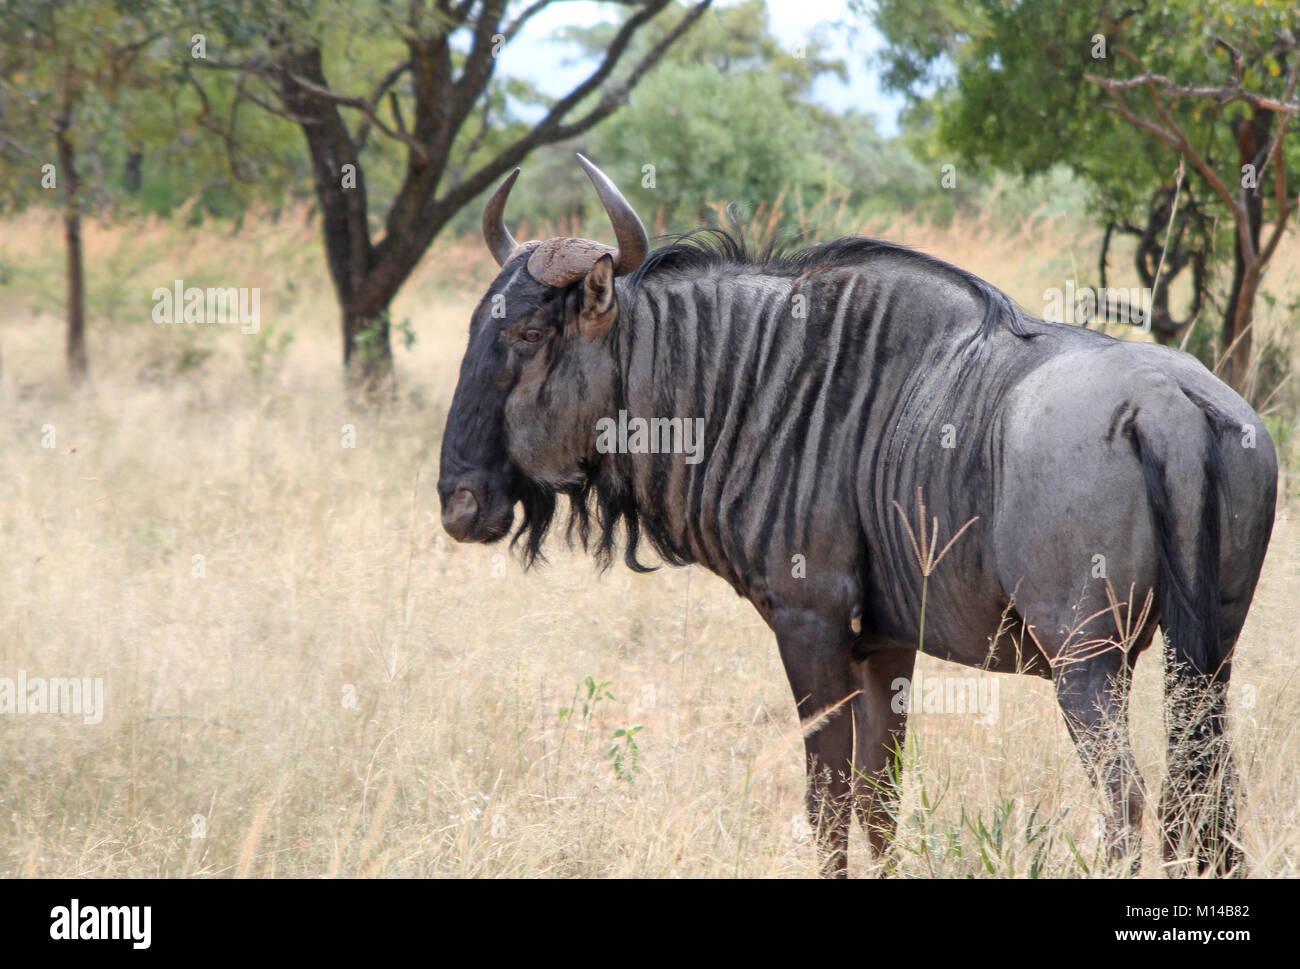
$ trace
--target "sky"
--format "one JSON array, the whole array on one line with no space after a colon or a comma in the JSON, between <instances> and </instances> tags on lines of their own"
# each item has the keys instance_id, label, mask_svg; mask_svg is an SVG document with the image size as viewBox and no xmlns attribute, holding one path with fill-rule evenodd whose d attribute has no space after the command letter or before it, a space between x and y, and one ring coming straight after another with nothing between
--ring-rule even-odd
<instances>
[{"instance_id":1,"label":"sky","mask_svg":"<svg viewBox=\"0 0 1300 969\"><path fill-rule=\"evenodd\" d=\"M902 98L880 91L870 57L881 44L881 37L867 25L859 25L852 39L846 30L833 25L847 16L844 4L835 0L768 0L770 30L782 43L792 48L805 41L820 25L822 38L831 44L830 56L844 60L850 74L847 84L834 77L821 77L813 91L814 100L834 110L856 108L876 115L880 132L888 137L897 134L897 115L902 105ZM574 54L574 48L545 40L555 28L573 23L591 24L618 11L594 2L558 3L541 11L515 40L501 51L501 72L529 79L547 93L557 96L566 93L593 68L592 62L567 64Z\"/></svg>"}]
</instances>

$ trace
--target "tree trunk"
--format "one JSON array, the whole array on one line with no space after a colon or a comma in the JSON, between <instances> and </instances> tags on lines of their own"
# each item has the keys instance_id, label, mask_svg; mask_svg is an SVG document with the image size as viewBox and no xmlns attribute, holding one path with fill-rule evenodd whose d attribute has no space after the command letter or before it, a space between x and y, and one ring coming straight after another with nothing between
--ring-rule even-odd
<instances>
[{"instance_id":1,"label":"tree trunk","mask_svg":"<svg viewBox=\"0 0 1300 969\"><path fill-rule=\"evenodd\" d=\"M327 86L318 47L303 50L287 49L280 54L279 67L280 98L299 121L312 161L315 191L320 207L327 264L341 311L343 338L343 360L350 392L377 404L394 397L396 385L386 305L379 310L364 302L368 280L375 267L376 259L368 225L366 182L357 147L331 99L319 98L295 79L300 78L323 89Z\"/></svg>"},{"instance_id":2,"label":"tree trunk","mask_svg":"<svg viewBox=\"0 0 1300 969\"><path fill-rule=\"evenodd\" d=\"M1234 270L1231 291L1226 305L1223 325L1221 331L1221 352L1225 359L1222 377L1228 384L1239 392L1243 392L1250 365L1252 341L1249 328L1253 314L1253 303L1258 282L1258 267L1247 264L1239 233L1234 233ZM1254 248L1258 254L1261 231L1262 207L1260 197L1256 194L1247 193L1246 206L1249 217L1249 230Z\"/></svg>"},{"instance_id":3,"label":"tree trunk","mask_svg":"<svg viewBox=\"0 0 1300 969\"><path fill-rule=\"evenodd\" d=\"M358 398L373 403L380 403L394 399L396 393L396 381L387 313L370 319L345 309L342 314L343 341L343 358L350 391Z\"/></svg>"},{"instance_id":4,"label":"tree trunk","mask_svg":"<svg viewBox=\"0 0 1300 969\"><path fill-rule=\"evenodd\" d=\"M1250 367L1252 339L1249 328L1253 314L1253 304L1262 268L1258 265L1263 214L1263 200L1261 186L1242 189L1254 257L1248 260L1242 246L1240 231L1234 232L1234 269L1232 285L1221 332L1221 352L1225 357L1223 379L1236 390L1243 393ZM1269 154L1272 119L1271 111L1256 110L1253 117L1233 124L1234 135L1239 148L1239 161L1242 166L1253 165L1256 173L1260 171Z\"/></svg>"},{"instance_id":5,"label":"tree trunk","mask_svg":"<svg viewBox=\"0 0 1300 969\"><path fill-rule=\"evenodd\" d=\"M58 166L57 177L62 180L64 191L64 232L67 266L66 278L67 288L66 313L67 317L66 354L69 377L74 386L82 386L89 377L85 343L85 309L80 207L80 180L75 164L74 149L68 133L69 115L65 113L55 120Z\"/></svg>"},{"instance_id":6,"label":"tree trunk","mask_svg":"<svg viewBox=\"0 0 1300 969\"><path fill-rule=\"evenodd\" d=\"M1221 353L1223 360L1221 376L1230 386L1239 391L1248 366L1251 340L1249 332L1242 332L1249 321L1250 307L1242 307L1242 291L1246 270L1244 256L1239 238L1235 243L1234 268L1232 287L1226 307L1220 335ZM1238 319L1244 315L1244 321Z\"/></svg>"}]
</instances>

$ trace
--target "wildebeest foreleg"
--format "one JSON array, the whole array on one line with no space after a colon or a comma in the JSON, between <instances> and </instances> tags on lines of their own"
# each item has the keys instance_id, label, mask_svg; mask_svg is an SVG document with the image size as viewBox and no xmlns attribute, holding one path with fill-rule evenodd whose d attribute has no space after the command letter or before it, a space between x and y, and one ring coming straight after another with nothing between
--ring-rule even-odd
<instances>
[{"instance_id":1,"label":"wildebeest foreleg","mask_svg":"<svg viewBox=\"0 0 1300 969\"><path fill-rule=\"evenodd\" d=\"M896 808L899 796L898 756L905 739L907 713L905 705L910 693L916 653L907 649L888 649L870 653L865 660L852 666L858 691L853 702L854 739L853 800L858 818L866 832L874 854L881 856L890 850L896 825Z\"/></svg>"},{"instance_id":2,"label":"wildebeest foreleg","mask_svg":"<svg viewBox=\"0 0 1300 969\"><path fill-rule=\"evenodd\" d=\"M832 624L805 610L787 610L774 617L773 626L804 731L807 777L807 811L821 857L821 872L824 876L846 877L848 835L851 814L849 773L853 746L853 718L846 700L854 689L847 639Z\"/></svg>"}]
</instances>

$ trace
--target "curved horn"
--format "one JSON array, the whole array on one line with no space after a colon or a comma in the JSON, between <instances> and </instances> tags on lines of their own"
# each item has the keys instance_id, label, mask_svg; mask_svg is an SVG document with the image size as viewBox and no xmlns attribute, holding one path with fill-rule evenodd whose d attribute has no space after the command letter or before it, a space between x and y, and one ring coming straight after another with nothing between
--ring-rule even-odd
<instances>
[{"instance_id":1,"label":"curved horn","mask_svg":"<svg viewBox=\"0 0 1300 969\"><path fill-rule=\"evenodd\" d=\"M516 168L505 180L487 202L482 216L482 230L486 244L499 266L503 266L515 251L517 247L515 240L505 226L504 219L505 204L514 183L520 173L520 169Z\"/></svg>"},{"instance_id":2,"label":"curved horn","mask_svg":"<svg viewBox=\"0 0 1300 969\"><path fill-rule=\"evenodd\" d=\"M590 178L612 223L618 245L618 253L615 259L615 276L622 276L633 272L643 263L648 252L648 238L644 226L632 207L612 181L583 155L577 154L578 161Z\"/></svg>"}]
</instances>

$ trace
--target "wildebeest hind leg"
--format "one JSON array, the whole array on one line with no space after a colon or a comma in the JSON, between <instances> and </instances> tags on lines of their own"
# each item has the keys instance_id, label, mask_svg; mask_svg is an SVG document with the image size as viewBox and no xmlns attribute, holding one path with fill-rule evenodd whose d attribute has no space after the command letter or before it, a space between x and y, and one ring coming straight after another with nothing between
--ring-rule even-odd
<instances>
[{"instance_id":1,"label":"wildebeest hind leg","mask_svg":"<svg viewBox=\"0 0 1300 969\"><path fill-rule=\"evenodd\" d=\"M850 818L849 775L853 741L853 718L847 700L853 689L848 646L845 636L837 635L832 625L806 610L787 610L774 617L773 626L803 728L808 782L806 802L809 819L821 856L821 872L824 876L847 877L847 850Z\"/></svg>"}]
</instances>

